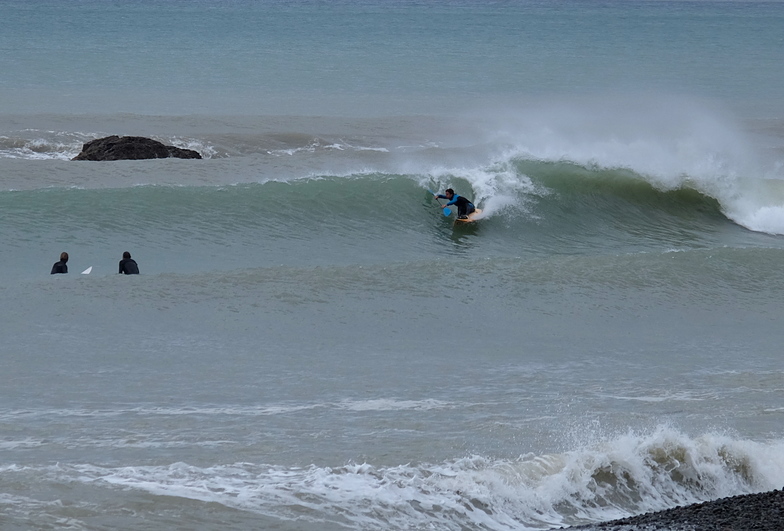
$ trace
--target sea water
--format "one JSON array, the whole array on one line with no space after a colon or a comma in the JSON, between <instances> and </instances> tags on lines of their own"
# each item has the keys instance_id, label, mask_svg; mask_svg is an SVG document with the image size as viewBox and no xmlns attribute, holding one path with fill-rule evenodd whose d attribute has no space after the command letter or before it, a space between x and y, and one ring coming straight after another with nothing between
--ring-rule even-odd
<instances>
[{"instance_id":1,"label":"sea water","mask_svg":"<svg viewBox=\"0 0 784 531\"><path fill-rule=\"evenodd\" d=\"M89 0L67 2L0 0L0 338L0 529L439 529L538 530L600 521L699 501L784 487L784 371L782 367L784 264L784 3L751 1L267 1ZM73 162L84 142L112 134L145 136L201 152L204 160ZM454 226L427 191L449 188L472 199L485 213L477 224ZM118 262L127 249L139 263L140 276L117 275ZM48 275L63 250L69 253L69 275Z\"/></svg>"}]
</instances>

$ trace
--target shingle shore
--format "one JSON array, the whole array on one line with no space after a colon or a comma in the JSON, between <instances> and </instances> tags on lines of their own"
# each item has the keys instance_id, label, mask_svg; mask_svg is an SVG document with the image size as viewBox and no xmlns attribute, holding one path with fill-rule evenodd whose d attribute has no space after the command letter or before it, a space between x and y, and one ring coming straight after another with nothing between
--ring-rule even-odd
<instances>
[{"instance_id":1,"label":"shingle shore","mask_svg":"<svg viewBox=\"0 0 784 531\"><path fill-rule=\"evenodd\" d=\"M756 494L742 495L645 514L604 523L562 528L572 530L619 531L784 531L784 489Z\"/></svg>"}]
</instances>

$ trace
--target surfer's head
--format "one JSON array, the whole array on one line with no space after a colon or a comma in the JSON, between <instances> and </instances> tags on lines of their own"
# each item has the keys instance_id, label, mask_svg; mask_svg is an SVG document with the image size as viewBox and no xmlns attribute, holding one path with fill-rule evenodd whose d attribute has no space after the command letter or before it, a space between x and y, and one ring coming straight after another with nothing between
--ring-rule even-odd
<instances>
[{"instance_id":1,"label":"surfer's head","mask_svg":"<svg viewBox=\"0 0 784 531\"><path fill-rule=\"evenodd\" d=\"M67 262L69 257L67 252L62 252L60 256L60 261L65 262Z\"/></svg>"},{"instance_id":2,"label":"surfer's head","mask_svg":"<svg viewBox=\"0 0 784 531\"><path fill-rule=\"evenodd\" d=\"M127 251L125 251L122 256L124 260L125 259L129 259L131 258L131 254Z\"/></svg>"},{"instance_id":3,"label":"surfer's head","mask_svg":"<svg viewBox=\"0 0 784 531\"><path fill-rule=\"evenodd\" d=\"M454 192L454 190L450 188L449 188L445 190L445 195L450 199L455 195Z\"/></svg>"}]
</instances>

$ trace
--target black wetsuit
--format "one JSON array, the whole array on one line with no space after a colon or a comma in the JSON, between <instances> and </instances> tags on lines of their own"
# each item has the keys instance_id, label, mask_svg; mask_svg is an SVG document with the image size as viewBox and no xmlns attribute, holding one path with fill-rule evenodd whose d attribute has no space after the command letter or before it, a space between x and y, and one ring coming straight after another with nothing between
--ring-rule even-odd
<instances>
[{"instance_id":1,"label":"black wetsuit","mask_svg":"<svg viewBox=\"0 0 784 531\"><path fill-rule=\"evenodd\" d=\"M458 217L463 217L475 211L475 206L469 200L464 197L455 194L451 200L445 205L447 206L456 205ZM440 195L440 194L436 197L444 199L449 199L444 195Z\"/></svg>"},{"instance_id":2,"label":"black wetsuit","mask_svg":"<svg viewBox=\"0 0 784 531\"><path fill-rule=\"evenodd\" d=\"M60 261L55 263L52 267L50 275L51 274L61 274L68 273L68 269L66 263L68 261L64 261Z\"/></svg>"},{"instance_id":3,"label":"black wetsuit","mask_svg":"<svg viewBox=\"0 0 784 531\"><path fill-rule=\"evenodd\" d=\"M122 259L119 263L119 274L139 274L138 264L134 260L129 258L127 259Z\"/></svg>"}]
</instances>

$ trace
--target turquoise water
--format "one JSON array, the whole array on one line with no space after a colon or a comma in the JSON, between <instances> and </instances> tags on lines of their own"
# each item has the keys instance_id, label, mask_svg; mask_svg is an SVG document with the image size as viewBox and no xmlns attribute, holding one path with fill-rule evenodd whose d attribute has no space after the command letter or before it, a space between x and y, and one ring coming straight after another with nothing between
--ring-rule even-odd
<instances>
[{"instance_id":1,"label":"turquoise water","mask_svg":"<svg viewBox=\"0 0 784 531\"><path fill-rule=\"evenodd\" d=\"M784 8L775 2L405 2L141 1L0 2L0 296L7 307L0 322L0 511L3 529L438 529L537 530L598 521L741 493L780 488L784 479L782 336L784 233L784 108L780 59L784 54ZM200 151L204 160L71 162L85 142L108 134L141 135ZM455 226L426 191L448 187L472 198L486 215L475 225ZM116 265L126 249L139 262L140 276L118 276ZM47 274L62 250L70 253L68 276Z\"/></svg>"}]
</instances>

